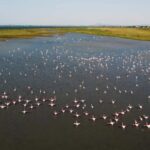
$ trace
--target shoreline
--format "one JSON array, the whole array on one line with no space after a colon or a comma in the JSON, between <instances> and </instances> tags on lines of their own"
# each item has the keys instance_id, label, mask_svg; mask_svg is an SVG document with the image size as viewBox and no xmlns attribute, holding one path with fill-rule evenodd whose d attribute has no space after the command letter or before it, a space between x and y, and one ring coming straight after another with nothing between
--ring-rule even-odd
<instances>
[{"instance_id":1,"label":"shoreline","mask_svg":"<svg viewBox=\"0 0 150 150\"><path fill-rule=\"evenodd\" d=\"M150 29L137 28L121 27L57 27L55 28L25 28L17 29L13 28L9 29L0 29L0 41L3 41L11 39L28 39L38 37L45 37L59 35L63 35L69 33L77 33L91 35L102 36L115 37L127 39L143 41L150 41Z\"/></svg>"}]
</instances>

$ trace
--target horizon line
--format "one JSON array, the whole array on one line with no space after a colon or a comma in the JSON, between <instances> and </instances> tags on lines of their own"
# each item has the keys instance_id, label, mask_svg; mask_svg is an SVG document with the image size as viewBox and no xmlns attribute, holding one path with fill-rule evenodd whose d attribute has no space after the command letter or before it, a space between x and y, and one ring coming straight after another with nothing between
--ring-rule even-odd
<instances>
[{"instance_id":1,"label":"horizon line","mask_svg":"<svg viewBox=\"0 0 150 150\"><path fill-rule=\"evenodd\" d=\"M0 27L16 27L14 26L18 27L16 26L21 27L134 27L132 26L137 27L141 27L139 26L144 27L145 26L150 27L150 25L143 24L142 26L142 24L138 25L140 24L135 25L137 24L129 25L106 25L108 24L104 25L36 25L32 24L34 25L30 24L26 25L17 24L13 25L12 23L12 25L8 24L9 25L5 24L7 25L0 25Z\"/></svg>"}]
</instances>

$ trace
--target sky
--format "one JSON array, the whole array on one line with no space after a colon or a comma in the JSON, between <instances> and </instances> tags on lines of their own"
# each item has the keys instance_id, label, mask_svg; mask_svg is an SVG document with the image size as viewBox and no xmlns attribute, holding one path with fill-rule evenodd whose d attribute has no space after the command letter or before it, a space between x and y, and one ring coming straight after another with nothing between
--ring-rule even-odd
<instances>
[{"instance_id":1,"label":"sky","mask_svg":"<svg viewBox=\"0 0 150 150\"><path fill-rule=\"evenodd\" d=\"M0 25L150 25L150 0L0 0Z\"/></svg>"}]
</instances>

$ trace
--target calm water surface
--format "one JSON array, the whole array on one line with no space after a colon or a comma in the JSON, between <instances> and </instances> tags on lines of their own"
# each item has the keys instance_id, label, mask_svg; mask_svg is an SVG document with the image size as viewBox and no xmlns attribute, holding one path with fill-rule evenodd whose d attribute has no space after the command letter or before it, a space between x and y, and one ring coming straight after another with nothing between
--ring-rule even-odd
<instances>
[{"instance_id":1,"label":"calm water surface","mask_svg":"<svg viewBox=\"0 0 150 150\"><path fill-rule=\"evenodd\" d=\"M68 34L63 36L29 39L20 39L0 42L0 105L7 107L0 110L0 149L5 150L94 150L150 150L150 130L142 127L146 122L150 124L150 46L150 42L146 42L106 37L101 37L77 34ZM113 118L112 114L126 109L129 104L133 106L132 110L123 116L119 117L119 121L112 127L106 124ZM74 108L73 102L76 98L79 101L83 99L85 100L84 104L80 103L80 108ZM49 107L51 97L56 97L55 107ZM140 127L136 129L131 126L136 119L140 124ZM128 126L124 131L119 127L122 122ZM149 116L149 118L142 121L138 118L143 115ZM106 114L109 118L105 120L100 119L102 114ZM94 115L98 119L93 123L89 118ZM77 129L73 124L76 120L81 123ZM74 115L77 111L82 117L75 118ZM82 113L86 111L91 114L87 117ZM56 111L60 113L57 117L52 114ZM72 114L68 112L71 107L74 111ZM22 102L18 102L18 96L21 96ZM66 111L64 114L60 111L63 107ZM143 109L138 109L139 104L143 106ZM27 114L22 113L23 110L28 110ZM103 104L99 104L99 100L103 100ZM26 100L30 101L25 107ZM36 108L30 109L31 104ZM115 104L111 104L112 100L115 100ZM14 106L12 101L17 101ZM8 107L6 102L11 102ZM9 98L3 98L6 94ZM39 101L40 106L36 105ZM70 107L66 108L66 104Z\"/></svg>"}]
</instances>

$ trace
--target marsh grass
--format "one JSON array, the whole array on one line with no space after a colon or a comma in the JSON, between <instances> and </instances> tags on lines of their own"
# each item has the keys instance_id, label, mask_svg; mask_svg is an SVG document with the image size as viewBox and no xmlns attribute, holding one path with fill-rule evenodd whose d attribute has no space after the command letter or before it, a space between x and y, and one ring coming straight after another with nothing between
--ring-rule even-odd
<instances>
[{"instance_id":1,"label":"marsh grass","mask_svg":"<svg viewBox=\"0 0 150 150\"><path fill-rule=\"evenodd\" d=\"M75 33L80 33L94 35L107 36L124 38L137 40L141 40L150 41L150 29L138 28L117 27L116 27L64 27L60 28L37 28L19 29L0 29L0 40L4 40L14 38L31 38L40 36L52 36L58 34Z\"/></svg>"}]
</instances>

